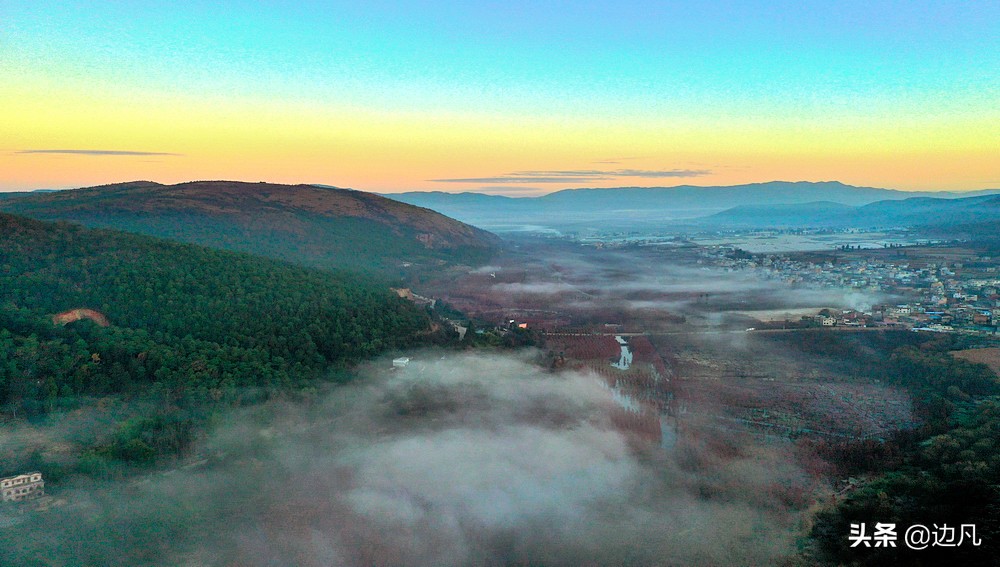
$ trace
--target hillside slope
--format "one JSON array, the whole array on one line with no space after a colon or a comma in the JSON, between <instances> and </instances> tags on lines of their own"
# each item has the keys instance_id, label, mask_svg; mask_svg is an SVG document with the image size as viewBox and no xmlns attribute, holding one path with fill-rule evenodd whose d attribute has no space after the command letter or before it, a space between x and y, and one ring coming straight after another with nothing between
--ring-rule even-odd
<instances>
[{"instance_id":1,"label":"hillside slope","mask_svg":"<svg viewBox=\"0 0 1000 567\"><path fill-rule=\"evenodd\" d=\"M494 235L431 211L360 191L304 185L207 181L167 185L150 182L136 182L23 196L0 201L2 210L45 220L71 220L91 226L119 229L232 250L238 250L292 261L307 266L385 271L396 269L403 263L436 265L442 262L474 262L487 258L500 242Z\"/></svg>"},{"instance_id":2,"label":"hillside slope","mask_svg":"<svg viewBox=\"0 0 1000 567\"><path fill-rule=\"evenodd\" d=\"M269 259L114 231L88 229L69 223L48 223L0 213L0 410L44 412L62 398L146 389L154 385L176 398L208 398L246 389L281 386L375 354L387 349L411 344L429 329L428 316L381 284L355 275L304 268ZM73 321L79 317L56 317L72 309L91 314L90 321Z\"/></svg>"}]
</instances>

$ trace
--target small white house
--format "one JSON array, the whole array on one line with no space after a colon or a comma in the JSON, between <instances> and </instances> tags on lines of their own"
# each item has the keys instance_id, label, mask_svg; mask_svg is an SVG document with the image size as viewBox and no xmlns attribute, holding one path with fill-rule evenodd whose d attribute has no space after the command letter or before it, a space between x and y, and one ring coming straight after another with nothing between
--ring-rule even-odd
<instances>
[{"instance_id":1,"label":"small white house","mask_svg":"<svg viewBox=\"0 0 1000 567\"><path fill-rule=\"evenodd\" d=\"M0 493L2 493L2 501L19 501L38 497L44 495L44 483L41 473L37 472L34 472L0 479Z\"/></svg>"},{"instance_id":2,"label":"small white house","mask_svg":"<svg viewBox=\"0 0 1000 567\"><path fill-rule=\"evenodd\" d=\"M405 368L409 364L410 360L408 357L400 357L393 359L392 364L393 368Z\"/></svg>"}]
</instances>

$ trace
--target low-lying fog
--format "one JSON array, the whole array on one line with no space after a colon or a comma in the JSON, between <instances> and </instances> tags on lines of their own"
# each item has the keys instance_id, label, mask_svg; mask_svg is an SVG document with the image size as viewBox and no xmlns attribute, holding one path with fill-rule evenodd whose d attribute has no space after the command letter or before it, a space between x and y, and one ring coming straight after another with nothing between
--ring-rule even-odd
<instances>
[{"instance_id":1,"label":"low-lying fog","mask_svg":"<svg viewBox=\"0 0 1000 567\"><path fill-rule=\"evenodd\" d=\"M811 488L809 477L796 467L787 447L759 445L736 435L686 437L669 451L630 438L610 423L611 395L598 378L584 371L546 372L531 351L515 355L415 353L409 367L391 371L387 360L370 364L353 385L332 387L299 402L273 402L226 416L195 452L209 462L128 481L61 486L58 497L66 504L38 514L0 535L0 563L8 565L474 565L536 564L555 565L771 564L790 552Z\"/></svg>"},{"instance_id":2,"label":"low-lying fog","mask_svg":"<svg viewBox=\"0 0 1000 567\"><path fill-rule=\"evenodd\" d=\"M510 308L538 308L582 316L588 322L622 322L618 321L597 321L595 313L617 310L622 319L656 316L656 312L688 316L693 323L716 325L722 312L753 317L753 311L763 311L765 318L772 318L775 312L786 310L795 318L827 308L867 311L875 304L892 301L886 294L847 287L829 287L784 281L788 274L776 274L761 270L737 270L717 265L694 250L643 248L612 250L566 244L558 245L526 239L505 265L494 265L470 273L473 282L456 293L467 293L474 299L467 307L474 310L478 303L490 303Z\"/></svg>"}]
</instances>

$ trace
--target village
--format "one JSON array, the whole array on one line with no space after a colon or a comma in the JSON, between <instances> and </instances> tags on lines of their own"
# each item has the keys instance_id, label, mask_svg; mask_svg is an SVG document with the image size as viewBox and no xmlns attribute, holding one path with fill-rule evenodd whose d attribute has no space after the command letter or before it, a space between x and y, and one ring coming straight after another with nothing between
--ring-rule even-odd
<instances>
[{"instance_id":1,"label":"village","mask_svg":"<svg viewBox=\"0 0 1000 567\"><path fill-rule=\"evenodd\" d=\"M873 304L868 308L837 311L826 310L805 320L827 327L901 327L924 331L995 335L1000 317L1000 275L993 257L976 255L967 250L941 247L912 247L877 250L843 250L836 254L799 253L752 255L731 247L704 248L704 263L735 271L745 270L794 285L856 290L878 294L892 300Z\"/></svg>"}]
</instances>

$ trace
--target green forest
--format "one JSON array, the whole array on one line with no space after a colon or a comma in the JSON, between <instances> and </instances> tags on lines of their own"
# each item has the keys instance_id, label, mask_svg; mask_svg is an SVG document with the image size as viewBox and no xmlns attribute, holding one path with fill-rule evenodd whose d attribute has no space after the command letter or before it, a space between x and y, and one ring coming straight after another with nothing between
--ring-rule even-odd
<instances>
[{"instance_id":1,"label":"green forest","mask_svg":"<svg viewBox=\"0 0 1000 567\"><path fill-rule=\"evenodd\" d=\"M90 226L115 229L216 248L281 259L308 267L348 270L398 277L422 268L428 269L447 263L475 263L485 261L495 251L491 248L466 246L443 250L428 249L416 239L417 231L401 224L392 231L373 219L345 217L332 218L301 212L294 219L308 222L308 231L289 231L285 226L270 224L263 220L249 227L227 218L193 211L152 215L117 211L110 213L82 208L62 217ZM26 209L23 213L42 219L57 219L61 215ZM400 263L404 260L417 264L409 270L400 270ZM18 205L27 209L26 204L12 203L8 208L19 213Z\"/></svg>"},{"instance_id":2,"label":"green forest","mask_svg":"<svg viewBox=\"0 0 1000 567\"><path fill-rule=\"evenodd\" d=\"M383 281L347 273L316 270L258 257L108 230L89 229L66 223L47 223L0 213L0 412L9 417L41 419L48 413L73 407L80 398L116 394L159 400L158 413L129 421L104 450L104 454L130 461L151 461L157 454L175 452L191 438L192 421L177 417L205 413L197 409L219 403L241 404L263 399L269 392L323 377L343 376L347 365L381 352L429 340L429 314L391 292ZM54 314L77 308L93 309L108 319L105 327L88 320L56 325Z\"/></svg>"}]
</instances>

